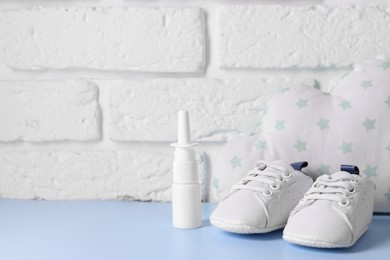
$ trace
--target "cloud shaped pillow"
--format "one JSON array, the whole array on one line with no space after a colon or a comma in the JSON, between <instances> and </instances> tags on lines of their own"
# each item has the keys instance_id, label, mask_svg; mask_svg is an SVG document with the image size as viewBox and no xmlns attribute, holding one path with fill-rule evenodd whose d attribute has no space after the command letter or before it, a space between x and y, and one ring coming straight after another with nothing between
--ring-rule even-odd
<instances>
[{"instance_id":1,"label":"cloud shaped pillow","mask_svg":"<svg viewBox=\"0 0 390 260\"><path fill-rule=\"evenodd\" d=\"M224 197L236 181L246 175L256 161L261 159L268 160L282 159L290 162L304 160L309 161L308 173L314 177L339 170L340 164L353 164L358 165L362 174L366 174L376 185L375 212L390 212L390 59L382 58L370 60L361 65L356 66L354 70L340 80L335 88L329 93L325 93L318 89L305 86L301 86L285 89L267 104L266 113L263 118L261 135L240 137L229 142L219 152L213 184L216 199Z\"/></svg>"}]
</instances>

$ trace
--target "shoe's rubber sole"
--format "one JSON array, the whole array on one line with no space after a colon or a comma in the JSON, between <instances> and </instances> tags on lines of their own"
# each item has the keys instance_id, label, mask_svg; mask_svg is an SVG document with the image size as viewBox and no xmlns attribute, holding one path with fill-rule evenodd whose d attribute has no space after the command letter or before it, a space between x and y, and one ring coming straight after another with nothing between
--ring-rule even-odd
<instances>
[{"instance_id":1,"label":"shoe's rubber sole","mask_svg":"<svg viewBox=\"0 0 390 260\"><path fill-rule=\"evenodd\" d=\"M233 233L242 234L257 234L266 233L283 228L285 224L279 226L263 228L247 225L232 224L223 222L221 221L214 220L210 220L210 223L214 226L225 231Z\"/></svg>"},{"instance_id":2,"label":"shoe's rubber sole","mask_svg":"<svg viewBox=\"0 0 390 260\"><path fill-rule=\"evenodd\" d=\"M366 231L368 227L366 227L363 231L362 233L355 237L355 238L352 242L344 243L337 243L326 241L314 240L288 235L283 235L283 239L291 243L292 243L304 246L320 248L345 248L353 246L357 241Z\"/></svg>"}]
</instances>

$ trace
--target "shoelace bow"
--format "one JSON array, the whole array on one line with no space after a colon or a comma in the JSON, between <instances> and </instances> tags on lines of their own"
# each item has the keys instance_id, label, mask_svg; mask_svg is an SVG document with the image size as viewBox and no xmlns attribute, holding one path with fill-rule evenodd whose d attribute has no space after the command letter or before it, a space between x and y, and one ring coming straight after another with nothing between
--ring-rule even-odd
<instances>
[{"instance_id":1,"label":"shoelace bow","mask_svg":"<svg viewBox=\"0 0 390 260\"><path fill-rule=\"evenodd\" d=\"M241 190L248 190L258 192L262 192L266 196L272 196L272 190L276 190L280 188L280 183L286 181L285 179L292 177L290 170L286 169L283 167L276 165L272 165L266 162L262 161L255 162L255 167L250 171L247 176L241 179L238 184L237 184L232 187L232 191ZM247 184L252 181L259 182L259 185L249 185ZM271 171L265 170L271 168L276 171Z\"/></svg>"},{"instance_id":2,"label":"shoelace bow","mask_svg":"<svg viewBox=\"0 0 390 260\"><path fill-rule=\"evenodd\" d=\"M314 184L305 195L302 201L318 200L323 200L334 201L338 202L342 206L346 206L350 204L349 198L350 200L355 192L356 194L356 188L350 183L356 183L357 181L351 174L351 177L346 179L345 177L334 179L329 175L318 178Z\"/></svg>"}]
</instances>

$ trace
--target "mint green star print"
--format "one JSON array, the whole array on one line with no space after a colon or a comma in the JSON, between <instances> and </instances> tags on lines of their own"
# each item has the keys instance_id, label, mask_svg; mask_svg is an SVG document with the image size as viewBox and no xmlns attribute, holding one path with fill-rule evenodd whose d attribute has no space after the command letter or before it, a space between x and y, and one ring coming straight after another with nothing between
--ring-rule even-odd
<instances>
[{"instance_id":1,"label":"mint green star print","mask_svg":"<svg viewBox=\"0 0 390 260\"><path fill-rule=\"evenodd\" d=\"M385 102L387 105L389 109L390 107L390 96L388 96L387 100Z\"/></svg>"},{"instance_id":2,"label":"mint green star print","mask_svg":"<svg viewBox=\"0 0 390 260\"><path fill-rule=\"evenodd\" d=\"M339 147L342 151L344 155L348 153L348 152L352 152L352 143L350 143L343 141L341 146Z\"/></svg>"},{"instance_id":3,"label":"mint green star print","mask_svg":"<svg viewBox=\"0 0 390 260\"><path fill-rule=\"evenodd\" d=\"M314 86L312 86L316 89L320 90L321 89L321 85L316 79L314 82Z\"/></svg>"},{"instance_id":4,"label":"mint green star print","mask_svg":"<svg viewBox=\"0 0 390 260\"><path fill-rule=\"evenodd\" d=\"M275 129L279 131L285 128L284 123L284 121L278 120L276 122Z\"/></svg>"},{"instance_id":5,"label":"mint green star print","mask_svg":"<svg viewBox=\"0 0 390 260\"><path fill-rule=\"evenodd\" d=\"M220 182L221 181L217 178L214 178L213 181L213 186L215 189L219 189L220 185L219 181Z\"/></svg>"},{"instance_id":6,"label":"mint green star print","mask_svg":"<svg viewBox=\"0 0 390 260\"><path fill-rule=\"evenodd\" d=\"M390 201L390 188L387 193L384 194L385 197L387 197L387 200Z\"/></svg>"},{"instance_id":7,"label":"mint green star print","mask_svg":"<svg viewBox=\"0 0 390 260\"><path fill-rule=\"evenodd\" d=\"M330 165L321 164L319 168L318 167L318 171L319 171L324 174L329 174L330 172Z\"/></svg>"},{"instance_id":8,"label":"mint green star print","mask_svg":"<svg viewBox=\"0 0 390 260\"><path fill-rule=\"evenodd\" d=\"M268 108L269 107L265 106L259 110L264 114L266 114L268 112Z\"/></svg>"},{"instance_id":9,"label":"mint green star print","mask_svg":"<svg viewBox=\"0 0 390 260\"><path fill-rule=\"evenodd\" d=\"M365 89L370 88L368 87L372 87L372 81L370 80L366 81L361 81L363 82L359 85Z\"/></svg>"},{"instance_id":10,"label":"mint green star print","mask_svg":"<svg viewBox=\"0 0 390 260\"><path fill-rule=\"evenodd\" d=\"M387 147L385 148L389 153L390 151L390 142Z\"/></svg>"},{"instance_id":11,"label":"mint green star print","mask_svg":"<svg viewBox=\"0 0 390 260\"><path fill-rule=\"evenodd\" d=\"M287 87L285 88L281 88L278 90L282 93L284 93L290 90L291 89Z\"/></svg>"},{"instance_id":12,"label":"mint green star print","mask_svg":"<svg viewBox=\"0 0 390 260\"><path fill-rule=\"evenodd\" d=\"M298 153L308 150L306 148L306 142L305 142L298 140L297 141L297 142L294 146L297 150Z\"/></svg>"},{"instance_id":13,"label":"mint green star print","mask_svg":"<svg viewBox=\"0 0 390 260\"><path fill-rule=\"evenodd\" d=\"M266 142L264 141L259 140L255 145L257 150L260 150L265 148Z\"/></svg>"},{"instance_id":14,"label":"mint green star print","mask_svg":"<svg viewBox=\"0 0 390 260\"><path fill-rule=\"evenodd\" d=\"M351 104L352 103L348 101L344 101L339 104L342 108L344 110L352 107Z\"/></svg>"},{"instance_id":15,"label":"mint green star print","mask_svg":"<svg viewBox=\"0 0 390 260\"><path fill-rule=\"evenodd\" d=\"M376 129L375 124L376 120L371 120L367 118L363 124L362 124L366 129L368 131L374 129Z\"/></svg>"},{"instance_id":16,"label":"mint green star print","mask_svg":"<svg viewBox=\"0 0 390 260\"><path fill-rule=\"evenodd\" d=\"M322 132L324 130L326 129L329 129L329 120L328 120L321 118L320 119L317 123L317 124Z\"/></svg>"},{"instance_id":17,"label":"mint green star print","mask_svg":"<svg viewBox=\"0 0 390 260\"><path fill-rule=\"evenodd\" d=\"M380 66L381 68L385 69L389 69L390 67L390 61L386 61L388 62L382 62Z\"/></svg>"},{"instance_id":18,"label":"mint green star print","mask_svg":"<svg viewBox=\"0 0 390 260\"><path fill-rule=\"evenodd\" d=\"M366 168L363 172L368 176L366 177L371 177L376 176L376 171L377 167L373 167L369 165L368 164Z\"/></svg>"},{"instance_id":19,"label":"mint green star print","mask_svg":"<svg viewBox=\"0 0 390 260\"><path fill-rule=\"evenodd\" d=\"M341 79L343 79L347 77L350 73L351 72L347 72L343 74L340 78Z\"/></svg>"},{"instance_id":20,"label":"mint green star print","mask_svg":"<svg viewBox=\"0 0 390 260\"><path fill-rule=\"evenodd\" d=\"M242 158L238 158L237 156L234 156L233 159L230 160L230 162L232 166L233 169L239 167L241 167L241 162Z\"/></svg>"},{"instance_id":21,"label":"mint green star print","mask_svg":"<svg viewBox=\"0 0 390 260\"><path fill-rule=\"evenodd\" d=\"M308 106L308 100L306 99L307 100L301 99L299 99L299 100L296 104L298 107L300 109Z\"/></svg>"}]
</instances>

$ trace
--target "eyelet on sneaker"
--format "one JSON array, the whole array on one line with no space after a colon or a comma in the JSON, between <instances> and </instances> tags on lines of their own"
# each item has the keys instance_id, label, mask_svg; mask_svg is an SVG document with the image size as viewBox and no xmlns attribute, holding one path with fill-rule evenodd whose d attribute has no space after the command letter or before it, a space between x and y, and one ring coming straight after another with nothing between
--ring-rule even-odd
<instances>
[{"instance_id":1,"label":"eyelet on sneaker","mask_svg":"<svg viewBox=\"0 0 390 260\"><path fill-rule=\"evenodd\" d=\"M341 193L341 197L348 199L351 199L353 197L349 195L344 193Z\"/></svg>"},{"instance_id":2,"label":"eyelet on sneaker","mask_svg":"<svg viewBox=\"0 0 390 260\"><path fill-rule=\"evenodd\" d=\"M359 182L355 179L350 179L350 182L354 183L358 183Z\"/></svg>"},{"instance_id":3,"label":"eyelet on sneaker","mask_svg":"<svg viewBox=\"0 0 390 260\"><path fill-rule=\"evenodd\" d=\"M261 171L265 169L267 166L264 162L259 161L255 163L254 167Z\"/></svg>"},{"instance_id":4,"label":"eyelet on sneaker","mask_svg":"<svg viewBox=\"0 0 390 260\"><path fill-rule=\"evenodd\" d=\"M280 183L276 182L277 183L270 184L269 186L272 190L276 190L280 189Z\"/></svg>"},{"instance_id":5,"label":"eyelet on sneaker","mask_svg":"<svg viewBox=\"0 0 390 260\"><path fill-rule=\"evenodd\" d=\"M267 197L269 197L273 195L272 191L271 190L267 190L264 192L262 192L263 195Z\"/></svg>"},{"instance_id":6,"label":"eyelet on sneaker","mask_svg":"<svg viewBox=\"0 0 390 260\"><path fill-rule=\"evenodd\" d=\"M349 194L353 194L357 192L355 191L357 191L355 187L352 187L352 189L347 189L347 190Z\"/></svg>"},{"instance_id":7,"label":"eyelet on sneaker","mask_svg":"<svg viewBox=\"0 0 390 260\"><path fill-rule=\"evenodd\" d=\"M258 171L254 170L250 170L248 173L248 175L258 175Z\"/></svg>"},{"instance_id":8,"label":"eyelet on sneaker","mask_svg":"<svg viewBox=\"0 0 390 260\"><path fill-rule=\"evenodd\" d=\"M338 204L343 207L349 206L350 205L350 201L346 199L343 199L339 201Z\"/></svg>"},{"instance_id":9,"label":"eyelet on sneaker","mask_svg":"<svg viewBox=\"0 0 390 260\"><path fill-rule=\"evenodd\" d=\"M287 172L283 172L282 175L283 177L288 178L292 177L292 175L290 171L285 171Z\"/></svg>"}]
</instances>

